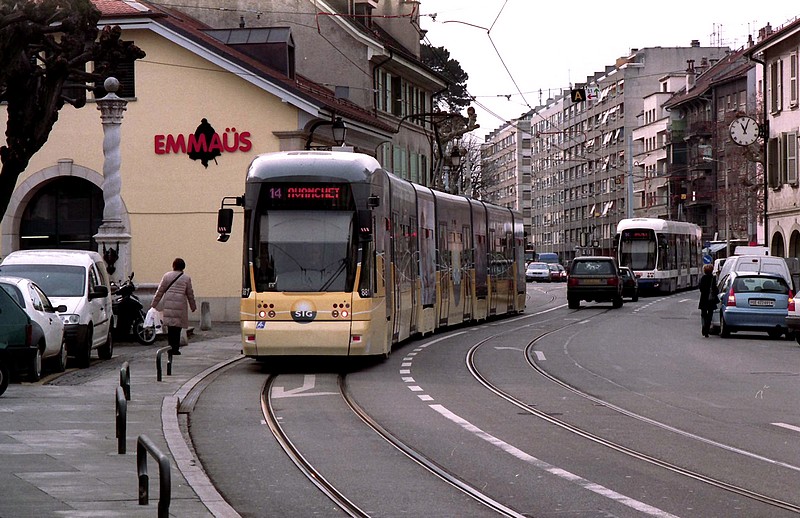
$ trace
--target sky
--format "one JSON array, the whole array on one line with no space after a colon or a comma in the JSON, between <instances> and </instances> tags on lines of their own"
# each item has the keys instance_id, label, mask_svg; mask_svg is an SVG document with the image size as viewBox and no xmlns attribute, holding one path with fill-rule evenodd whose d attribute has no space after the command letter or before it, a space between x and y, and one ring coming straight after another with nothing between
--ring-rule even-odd
<instances>
[{"instance_id":1,"label":"sky","mask_svg":"<svg viewBox=\"0 0 800 518\"><path fill-rule=\"evenodd\" d=\"M727 1L679 0L664 3L623 0L606 3L581 0L570 2L541 2L537 0L421 0L421 26L428 31L425 43L446 47L468 75L467 90L474 99L480 127L472 133L481 139L504 123L540 105L575 83L581 83L634 48L690 46L692 40L698 40L702 46L727 46L735 50L746 45L748 33L756 40L759 29L769 23L774 29L800 16L800 5L794 0Z\"/></svg>"}]
</instances>

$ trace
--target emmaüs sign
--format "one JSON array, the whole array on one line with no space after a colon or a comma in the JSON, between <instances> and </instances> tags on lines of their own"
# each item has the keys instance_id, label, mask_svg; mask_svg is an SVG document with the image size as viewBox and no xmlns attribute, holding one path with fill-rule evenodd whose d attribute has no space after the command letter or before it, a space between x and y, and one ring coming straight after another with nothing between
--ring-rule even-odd
<instances>
[{"instance_id":1,"label":"emma\u00fcs sign","mask_svg":"<svg viewBox=\"0 0 800 518\"><path fill-rule=\"evenodd\" d=\"M252 149L251 135L249 131L238 132L235 127L225 128L225 132L220 136L208 122L204 117L201 123L196 129L194 134L155 134L154 139L154 153L160 155L173 153L178 154L188 154L191 159L200 161L207 168L209 160L214 160L224 152L228 153L237 151L246 152Z\"/></svg>"}]
</instances>

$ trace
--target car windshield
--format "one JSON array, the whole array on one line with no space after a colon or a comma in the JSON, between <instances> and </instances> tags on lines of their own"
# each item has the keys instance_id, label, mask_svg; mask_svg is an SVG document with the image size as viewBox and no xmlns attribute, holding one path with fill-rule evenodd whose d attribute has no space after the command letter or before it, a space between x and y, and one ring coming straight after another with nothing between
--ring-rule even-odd
<instances>
[{"instance_id":1,"label":"car windshield","mask_svg":"<svg viewBox=\"0 0 800 518\"><path fill-rule=\"evenodd\" d=\"M533 263L528 266L529 271L530 270L549 270L549 268L547 264L543 263Z\"/></svg>"},{"instance_id":2,"label":"car windshield","mask_svg":"<svg viewBox=\"0 0 800 518\"><path fill-rule=\"evenodd\" d=\"M52 265L9 264L0 266L0 274L32 279L49 297L80 297L84 295L87 284L85 273L86 269L80 266Z\"/></svg>"}]
</instances>

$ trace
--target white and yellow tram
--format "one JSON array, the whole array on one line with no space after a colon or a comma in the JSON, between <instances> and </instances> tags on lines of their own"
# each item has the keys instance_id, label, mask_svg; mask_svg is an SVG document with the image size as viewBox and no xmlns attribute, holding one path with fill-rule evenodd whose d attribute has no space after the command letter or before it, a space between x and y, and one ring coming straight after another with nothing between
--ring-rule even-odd
<instances>
[{"instance_id":1,"label":"white and yellow tram","mask_svg":"<svg viewBox=\"0 0 800 518\"><path fill-rule=\"evenodd\" d=\"M244 355L256 358L278 355L389 355L392 345L413 336L431 333L442 327L522 312L525 304L524 243L522 217L512 210L465 197L440 192L408 182L389 173L371 156L346 152L300 151L263 154L254 159L248 170L244 197L224 198L219 218L220 241L231 233L233 210L224 206L233 203L244 207L244 234L243 287L240 313Z\"/></svg>"}]
</instances>

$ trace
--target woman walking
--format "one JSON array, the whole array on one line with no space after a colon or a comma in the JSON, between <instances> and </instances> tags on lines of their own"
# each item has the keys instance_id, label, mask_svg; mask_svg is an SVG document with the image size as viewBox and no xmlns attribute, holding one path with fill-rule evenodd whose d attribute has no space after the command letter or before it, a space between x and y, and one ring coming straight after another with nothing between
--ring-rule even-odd
<instances>
[{"instance_id":1,"label":"woman walking","mask_svg":"<svg viewBox=\"0 0 800 518\"><path fill-rule=\"evenodd\" d=\"M710 264L706 264L703 269L704 274L701 278L699 283L700 299L697 307L701 310L702 324L702 335L708 338L712 315L716 308L718 292L715 279L713 275L713 266Z\"/></svg>"},{"instance_id":2,"label":"woman walking","mask_svg":"<svg viewBox=\"0 0 800 518\"><path fill-rule=\"evenodd\" d=\"M167 326L168 343L171 347L170 355L180 355L180 339L182 329L188 328L188 307L192 312L196 311L196 303L190 276L184 272L185 268L185 261L181 258L176 258L172 263L173 270L164 274L160 282L152 302L152 307L157 308L162 300L163 325Z\"/></svg>"}]
</instances>

